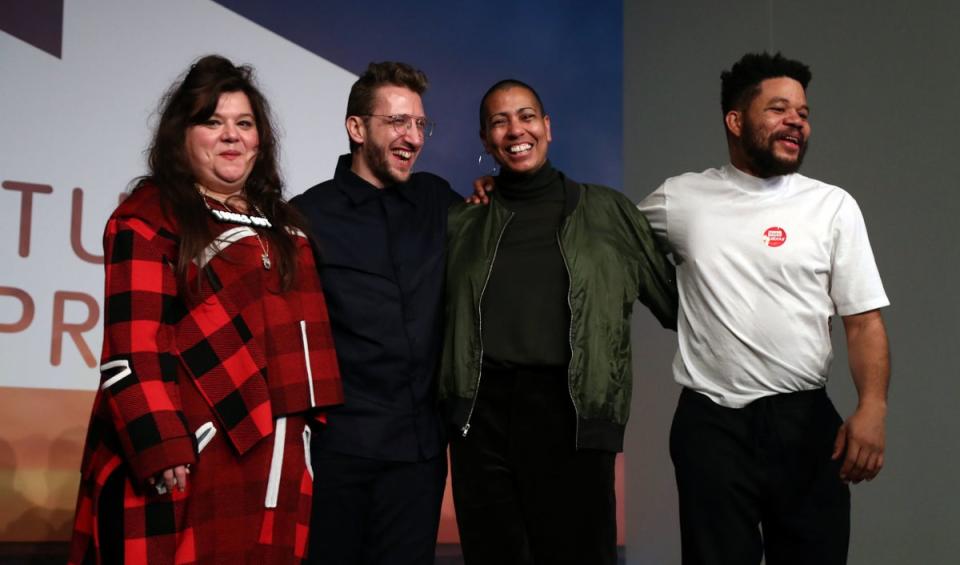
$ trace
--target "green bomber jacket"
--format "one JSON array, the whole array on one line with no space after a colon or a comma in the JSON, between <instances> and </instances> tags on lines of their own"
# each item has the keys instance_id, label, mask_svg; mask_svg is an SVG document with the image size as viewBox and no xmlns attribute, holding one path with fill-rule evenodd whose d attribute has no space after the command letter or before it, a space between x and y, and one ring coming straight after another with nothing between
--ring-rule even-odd
<instances>
[{"instance_id":1,"label":"green bomber jacket","mask_svg":"<svg viewBox=\"0 0 960 565\"><path fill-rule=\"evenodd\" d=\"M632 386L630 320L634 301L639 298L665 327L675 330L678 302L674 267L668 262L647 221L625 195L604 186L577 183L564 178L567 204L557 239L569 276L568 304L570 310L568 387L577 415L576 447L622 452L624 430L629 414ZM483 356L481 300L496 259L500 239L514 214L494 197L489 206L458 204L451 208L448 223L445 332L439 384L439 399L449 422L467 437L476 396L483 379L481 366Z\"/></svg>"}]
</instances>

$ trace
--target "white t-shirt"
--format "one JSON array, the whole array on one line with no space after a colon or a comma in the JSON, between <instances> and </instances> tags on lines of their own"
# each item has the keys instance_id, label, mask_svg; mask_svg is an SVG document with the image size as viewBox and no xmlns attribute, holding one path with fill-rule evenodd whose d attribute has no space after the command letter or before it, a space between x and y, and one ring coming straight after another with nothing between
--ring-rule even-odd
<instances>
[{"instance_id":1,"label":"white t-shirt","mask_svg":"<svg viewBox=\"0 0 960 565\"><path fill-rule=\"evenodd\" d=\"M796 174L762 179L745 174L729 164L721 168L669 178L638 205L656 232L672 244L680 262L677 269L680 303L678 326L679 348L672 367L677 383L706 395L720 405L736 408L768 395L814 389L825 385L832 356L829 317L861 313L888 305L858 205L845 190Z\"/></svg>"}]
</instances>

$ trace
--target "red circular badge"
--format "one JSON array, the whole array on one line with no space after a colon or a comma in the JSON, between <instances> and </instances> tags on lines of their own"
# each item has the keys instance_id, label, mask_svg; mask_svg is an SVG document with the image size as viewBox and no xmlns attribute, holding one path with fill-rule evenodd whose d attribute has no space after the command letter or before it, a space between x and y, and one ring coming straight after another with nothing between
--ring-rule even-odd
<instances>
[{"instance_id":1,"label":"red circular badge","mask_svg":"<svg viewBox=\"0 0 960 565\"><path fill-rule=\"evenodd\" d=\"M774 226L766 229L763 235L763 242L770 247L778 247L784 244L787 238L786 231L781 227Z\"/></svg>"}]
</instances>

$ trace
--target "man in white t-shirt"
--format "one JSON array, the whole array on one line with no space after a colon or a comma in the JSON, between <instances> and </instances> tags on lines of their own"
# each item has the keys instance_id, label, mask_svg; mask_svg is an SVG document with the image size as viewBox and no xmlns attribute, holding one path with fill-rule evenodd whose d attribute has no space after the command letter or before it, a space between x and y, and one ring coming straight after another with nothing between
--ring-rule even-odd
<instances>
[{"instance_id":1,"label":"man in white t-shirt","mask_svg":"<svg viewBox=\"0 0 960 565\"><path fill-rule=\"evenodd\" d=\"M788 564L845 564L849 534L849 483L873 479L883 466L886 400L889 377L888 341L879 309L888 305L857 203L845 190L797 174L811 135L805 89L812 75L805 64L767 53L746 55L722 76L722 102L730 163L720 168L671 178L639 204L653 227L675 250L680 297L679 348L673 366L675 378L683 387L671 431L670 447L678 485L684 565L760 563L763 554L770 565ZM860 397L857 409L843 422L824 392L832 355L830 318L836 314L843 319L852 377Z\"/></svg>"}]
</instances>

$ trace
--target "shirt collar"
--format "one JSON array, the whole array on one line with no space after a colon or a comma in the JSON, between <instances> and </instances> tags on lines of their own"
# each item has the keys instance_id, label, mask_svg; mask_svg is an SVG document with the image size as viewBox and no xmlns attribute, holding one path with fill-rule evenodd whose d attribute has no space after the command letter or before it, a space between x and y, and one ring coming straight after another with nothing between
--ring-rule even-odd
<instances>
[{"instance_id":1,"label":"shirt collar","mask_svg":"<svg viewBox=\"0 0 960 565\"><path fill-rule=\"evenodd\" d=\"M382 194L396 194L413 204L417 203L415 197L416 190L408 183L400 183L388 186L382 189L376 187L356 174L351 170L352 164L352 154L344 154L339 157L335 174L335 178L338 182L342 192L348 197L353 205L358 206L378 197Z\"/></svg>"},{"instance_id":2,"label":"shirt collar","mask_svg":"<svg viewBox=\"0 0 960 565\"><path fill-rule=\"evenodd\" d=\"M793 176L792 174L774 176L767 178L759 178L742 171L731 163L727 163L722 169L723 173L734 185L747 192L764 193L772 193L783 189L788 186Z\"/></svg>"}]
</instances>

